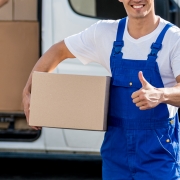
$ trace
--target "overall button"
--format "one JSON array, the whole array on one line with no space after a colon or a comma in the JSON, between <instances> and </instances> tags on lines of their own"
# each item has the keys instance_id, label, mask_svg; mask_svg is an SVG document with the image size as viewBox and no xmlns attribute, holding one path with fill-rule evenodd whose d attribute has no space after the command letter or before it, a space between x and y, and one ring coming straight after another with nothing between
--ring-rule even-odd
<instances>
[{"instance_id":1,"label":"overall button","mask_svg":"<svg viewBox=\"0 0 180 180\"><path fill-rule=\"evenodd\" d=\"M129 85L132 86L132 82L130 82Z\"/></svg>"},{"instance_id":2,"label":"overall button","mask_svg":"<svg viewBox=\"0 0 180 180\"><path fill-rule=\"evenodd\" d=\"M170 141L170 139L167 139L166 142L169 143Z\"/></svg>"}]
</instances>

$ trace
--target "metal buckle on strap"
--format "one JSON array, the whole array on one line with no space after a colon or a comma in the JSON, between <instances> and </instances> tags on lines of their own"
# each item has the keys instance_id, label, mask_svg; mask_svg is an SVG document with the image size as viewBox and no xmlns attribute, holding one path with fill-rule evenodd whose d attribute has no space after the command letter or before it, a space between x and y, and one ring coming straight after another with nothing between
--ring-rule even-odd
<instances>
[{"instance_id":1,"label":"metal buckle on strap","mask_svg":"<svg viewBox=\"0 0 180 180\"><path fill-rule=\"evenodd\" d=\"M124 41L115 41L113 45L114 49L114 54L119 54L121 51L124 45Z\"/></svg>"},{"instance_id":2,"label":"metal buckle on strap","mask_svg":"<svg viewBox=\"0 0 180 180\"><path fill-rule=\"evenodd\" d=\"M153 43L151 46L151 49L156 49L160 50L162 48L162 44Z\"/></svg>"},{"instance_id":3,"label":"metal buckle on strap","mask_svg":"<svg viewBox=\"0 0 180 180\"><path fill-rule=\"evenodd\" d=\"M151 50L152 49L150 54L149 55L149 56L153 56L157 57L157 55L159 51L160 49L161 51L162 45L162 44L153 43L151 46Z\"/></svg>"}]
</instances>

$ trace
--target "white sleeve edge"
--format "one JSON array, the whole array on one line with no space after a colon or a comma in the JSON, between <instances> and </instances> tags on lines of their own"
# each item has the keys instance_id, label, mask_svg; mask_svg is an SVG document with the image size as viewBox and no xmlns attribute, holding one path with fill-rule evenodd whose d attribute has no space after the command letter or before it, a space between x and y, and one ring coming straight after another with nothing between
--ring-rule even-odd
<instances>
[{"instance_id":1,"label":"white sleeve edge","mask_svg":"<svg viewBox=\"0 0 180 180\"><path fill-rule=\"evenodd\" d=\"M81 56L76 53L68 41L68 37L64 39L64 42L70 52L83 64L86 65L90 62L87 62L87 60L84 60Z\"/></svg>"}]
</instances>

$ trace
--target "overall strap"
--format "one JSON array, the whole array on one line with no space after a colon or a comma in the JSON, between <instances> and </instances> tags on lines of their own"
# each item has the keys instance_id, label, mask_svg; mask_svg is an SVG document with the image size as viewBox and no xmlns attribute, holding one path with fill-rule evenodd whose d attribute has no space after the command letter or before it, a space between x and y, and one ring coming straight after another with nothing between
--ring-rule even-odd
<instances>
[{"instance_id":1,"label":"overall strap","mask_svg":"<svg viewBox=\"0 0 180 180\"><path fill-rule=\"evenodd\" d=\"M115 40L113 46L114 50L114 54L118 54L121 53L122 48L124 45L123 37L126 23L126 18L122 18L124 19L121 19L119 23L117 32L116 41Z\"/></svg>"},{"instance_id":2,"label":"overall strap","mask_svg":"<svg viewBox=\"0 0 180 180\"><path fill-rule=\"evenodd\" d=\"M119 23L117 32L116 41L122 41L123 39L124 32L126 24L126 17L124 18L122 18Z\"/></svg>"},{"instance_id":3,"label":"overall strap","mask_svg":"<svg viewBox=\"0 0 180 180\"><path fill-rule=\"evenodd\" d=\"M156 42L151 45L151 51L149 55L148 56L148 60L151 64L151 62L155 62L156 61L158 56L157 57L158 52L162 49L162 43L165 35L168 29L174 25L170 23L168 24L167 24L161 32L156 41Z\"/></svg>"}]
</instances>

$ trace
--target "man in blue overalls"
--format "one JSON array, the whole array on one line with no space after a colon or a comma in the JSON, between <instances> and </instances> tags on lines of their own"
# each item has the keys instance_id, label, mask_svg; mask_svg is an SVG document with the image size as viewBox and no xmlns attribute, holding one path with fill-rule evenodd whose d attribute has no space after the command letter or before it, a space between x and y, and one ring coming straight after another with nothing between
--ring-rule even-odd
<instances>
[{"instance_id":1,"label":"man in blue overalls","mask_svg":"<svg viewBox=\"0 0 180 180\"><path fill-rule=\"evenodd\" d=\"M177 113L177 107L180 107L180 30L161 18L155 15L154 8L154 0L120 0L123 4L129 17L116 21L100 21L84 31L76 35L67 38L51 47L40 59L35 66L32 72L37 71L49 72L54 68L62 61L67 58L72 58L76 57L85 64L92 62L96 62L104 66L112 75L110 90L110 96L108 120L108 127L101 150L103 162L103 180L175 180L180 179L179 152L179 123ZM29 118L29 109L31 86L31 75L24 89L23 95L24 109L27 119ZM33 128L39 129L37 126Z\"/></svg>"}]
</instances>

